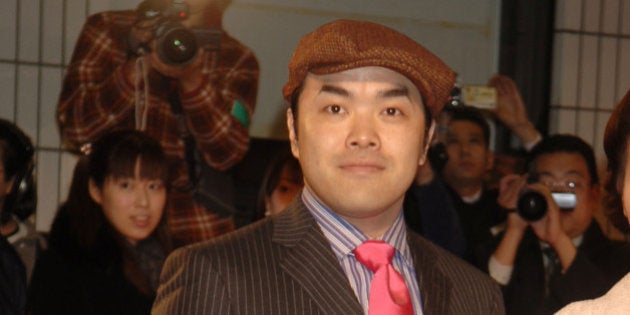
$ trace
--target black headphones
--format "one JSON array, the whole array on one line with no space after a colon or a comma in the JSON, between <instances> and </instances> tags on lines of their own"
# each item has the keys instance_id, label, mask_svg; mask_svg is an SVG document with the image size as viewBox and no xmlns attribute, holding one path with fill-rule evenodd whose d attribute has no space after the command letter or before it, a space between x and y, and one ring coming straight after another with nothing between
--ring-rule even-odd
<instances>
[{"instance_id":1,"label":"black headphones","mask_svg":"<svg viewBox=\"0 0 630 315\"><path fill-rule=\"evenodd\" d=\"M33 175L34 165L34 148L30 138L13 123L7 120L0 118L0 140L5 140L11 148L15 150L15 159L18 163L17 168L9 194L5 197L2 214L0 216L0 222L5 222L9 219L11 214L15 215L21 220L25 219L35 212L37 200L35 184L35 180ZM6 152L1 153L6 155Z\"/></svg>"}]
</instances>

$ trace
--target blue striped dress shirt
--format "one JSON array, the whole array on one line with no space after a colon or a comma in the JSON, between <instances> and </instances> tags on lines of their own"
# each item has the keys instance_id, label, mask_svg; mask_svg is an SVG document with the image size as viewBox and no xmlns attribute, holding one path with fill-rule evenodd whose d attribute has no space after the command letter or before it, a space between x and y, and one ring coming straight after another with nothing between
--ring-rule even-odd
<instances>
[{"instance_id":1,"label":"blue striped dress shirt","mask_svg":"<svg viewBox=\"0 0 630 315\"><path fill-rule=\"evenodd\" d=\"M373 277L373 272L356 260L352 251L369 238L369 237L329 209L311 193L306 185L302 194L302 199L306 206L313 216L331 245L332 249L340 263L366 315L368 310L369 290L371 281ZM416 278L413 262L408 244L406 240L406 226L401 212L392 225L383 236L382 240L393 246L397 250L391 264L403 277L409 290L415 314L422 314L421 298Z\"/></svg>"}]
</instances>

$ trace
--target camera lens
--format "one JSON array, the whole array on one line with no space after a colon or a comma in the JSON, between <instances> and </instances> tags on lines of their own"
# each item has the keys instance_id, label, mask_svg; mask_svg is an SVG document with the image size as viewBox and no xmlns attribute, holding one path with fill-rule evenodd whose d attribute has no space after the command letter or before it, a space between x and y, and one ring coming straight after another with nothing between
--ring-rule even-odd
<instances>
[{"instance_id":1,"label":"camera lens","mask_svg":"<svg viewBox=\"0 0 630 315\"><path fill-rule=\"evenodd\" d=\"M164 25L157 39L157 51L158 55L162 61L169 64L182 65L191 61L197 53L198 47L194 34L180 24L167 24L169 25Z\"/></svg>"},{"instance_id":2,"label":"camera lens","mask_svg":"<svg viewBox=\"0 0 630 315\"><path fill-rule=\"evenodd\" d=\"M517 207L519 215L525 220L532 222L540 219L546 215L547 209L547 202L545 197L540 193L536 191L530 190L525 192L519 197Z\"/></svg>"}]
</instances>

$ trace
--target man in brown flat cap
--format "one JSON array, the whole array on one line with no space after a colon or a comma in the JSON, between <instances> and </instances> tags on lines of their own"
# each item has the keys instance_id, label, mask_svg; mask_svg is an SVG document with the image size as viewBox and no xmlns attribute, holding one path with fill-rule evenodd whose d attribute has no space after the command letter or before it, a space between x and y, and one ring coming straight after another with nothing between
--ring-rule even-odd
<instances>
[{"instance_id":1,"label":"man in brown flat cap","mask_svg":"<svg viewBox=\"0 0 630 315\"><path fill-rule=\"evenodd\" d=\"M434 119L445 103L454 81L453 72L438 58L423 47L401 33L374 23L342 20L326 24L301 39L289 63L289 78L283 90L284 97L291 105L287 112L287 123L293 155L299 159L304 175L305 186L302 192L284 212L219 238L178 250L169 257L162 272L161 284L153 310L156 314L504 314L500 290L487 276L407 229L401 212L405 193L413 180L417 167L425 161L427 146L435 125Z\"/></svg>"}]
</instances>

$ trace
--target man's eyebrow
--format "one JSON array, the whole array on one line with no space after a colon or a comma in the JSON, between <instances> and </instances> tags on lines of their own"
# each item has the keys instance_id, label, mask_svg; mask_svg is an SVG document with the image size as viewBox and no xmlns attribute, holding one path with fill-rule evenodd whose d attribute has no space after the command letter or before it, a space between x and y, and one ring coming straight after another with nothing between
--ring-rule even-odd
<instances>
[{"instance_id":1,"label":"man's eyebrow","mask_svg":"<svg viewBox=\"0 0 630 315\"><path fill-rule=\"evenodd\" d=\"M377 93L377 97L382 98L388 98L405 97L409 98L409 89L405 86L398 86L393 88L385 90L380 91ZM351 96L349 91L341 87L329 84L324 84L321 88L319 93L328 93L333 94L344 97L349 97Z\"/></svg>"},{"instance_id":2,"label":"man's eyebrow","mask_svg":"<svg viewBox=\"0 0 630 315\"><path fill-rule=\"evenodd\" d=\"M409 97L409 89L405 86L399 86L394 88L385 90L378 93L378 97L382 98L403 97Z\"/></svg>"},{"instance_id":3,"label":"man's eyebrow","mask_svg":"<svg viewBox=\"0 0 630 315\"><path fill-rule=\"evenodd\" d=\"M562 175L565 176L577 176L582 178L585 176L580 171L576 170L569 170ZM553 176L552 172L548 172L544 171L545 172L539 172L538 175L541 176L549 176L553 177Z\"/></svg>"},{"instance_id":4,"label":"man's eyebrow","mask_svg":"<svg viewBox=\"0 0 630 315\"><path fill-rule=\"evenodd\" d=\"M321 88L319 93L328 93L333 94L344 97L348 97L351 95L350 94L347 90L340 87L328 84L324 84Z\"/></svg>"}]
</instances>

